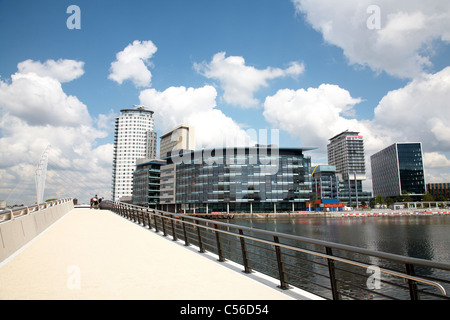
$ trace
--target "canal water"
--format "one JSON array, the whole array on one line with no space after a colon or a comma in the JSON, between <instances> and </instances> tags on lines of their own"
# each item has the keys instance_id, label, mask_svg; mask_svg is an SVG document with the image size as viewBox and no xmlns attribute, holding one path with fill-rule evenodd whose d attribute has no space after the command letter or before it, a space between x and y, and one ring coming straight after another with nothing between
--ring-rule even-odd
<instances>
[{"instance_id":1,"label":"canal water","mask_svg":"<svg viewBox=\"0 0 450 320\"><path fill-rule=\"evenodd\" d=\"M450 215L417 216L373 217L307 217L240 219L236 217L228 222L244 226L290 234L348 245L367 249L440 262L450 264Z\"/></svg>"},{"instance_id":2,"label":"canal water","mask_svg":"<svg viewBox=\"0 0 450 320\"><path fill-rule=\"evenodd\" d=\"M297 216L278 218L269 218L241 219L237 217L227 222L239 225L254 228L279 232L343 244L376 251L423 259L450 264L450 215L436 215L428 216L416 215L413 216L352 217L301 217ZM447 274L444 279L449 280Z\"/></svg>"}]
</instances>

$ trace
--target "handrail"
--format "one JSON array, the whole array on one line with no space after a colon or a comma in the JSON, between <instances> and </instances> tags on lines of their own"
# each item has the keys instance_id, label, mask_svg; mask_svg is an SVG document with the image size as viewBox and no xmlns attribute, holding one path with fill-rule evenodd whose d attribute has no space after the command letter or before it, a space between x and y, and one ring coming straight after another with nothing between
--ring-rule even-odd
<instances>
[{"instance_id":1,"label":"handrail","mask_svg":"<svg viewBox=\"0 0 450 320\"><path fill-rule=\"evenodd\" d=\"M376 252L346 245L340 245L335 243L324 241L307 238L264 230L250 228L243 226L230 225L222 222L214 222L215 225L232 226L237 229L250 231L268 235L272 235L285 238L298 240L299 239L314 240L309 243L316 244L321 243L322 246L331 247L342 249L345 248L348 252L350 248L351 250L358 253L366 252L373 256ZM334 256L295 247L262 239L244 235L240 235L240 237L272 245L289 249L294 251L301 252L324 258L342 262L365 268L371 267L371 265L365 264ZM437 287L441 291L444 296L448 294L443 286L436 282L385 269L380 267L380 272L427 284ZM410 258L386 253L378 256L402 257L405 260L416 261L421 262L422 266L438 265L444 269L450 270L450 265L424 260L429 264L424 263L421 259ZM225 234L236 236L236 234L234 233L207 226L203 226L204 229L208 229L212 231L218 231ZM210 222L210 220L201 218L195 218L196 221ZM168 218L169 220L178 221L176 218ZM184 223L197 226L197 224L186 222ZM167 214L174 215L173 213L161 211Z\"/></svg>"},{"instance_id":2,"label":"handrail","mask_svg":"<svg viewBox=\"0 0 450 320\"><path fill-rule=\"evenodd\" d=\"M240 235L240 237L280 247L286 248L291 250L305 253L324 258L342 262L365 268L371 267L371 265L365 264L342 258L309 250L299 248L275 242L244 235ZM441 291L443 295L447 295L445 288L437 282L431 281L424 279L393 271L382 268L379 270L384 273L427 284L437 287ZM208 229L214 231L218 231L225 234L236 236L236 234L234 233L206 226L203 226L204 229ZM285 238L290 238L284 236L288 235L264 230L260 232L263 229L257 229L259 233L266 234L270 234L278 236L282 235ZM232 225L234 228L242 230L250 230L255 233L255 230L244 226L238 226ZM450 265L446 265L441 263L435 263L438 265L444 266L450 271ZM230 225L218 222L214 222L215 225L225 225L230 228ZM210 222L209 220L201 218L195 218L201 221ZM360 249L359 247L346 246L347 248ZM331 242L322 241L322 243L331 244L336 244ZM186 222L184 223L197 226L197 224ZM179 221L175 218L167 218L170 220ZM314 240L314 239L305 238L305 239ZM169 213L168 211L163 213ZM303 238L302 236L297 238ZM415 260L421 260L420 258Z\"/></svg>"},{"instance_id":3,"label":"handrail","mask_svg":"<svg viewBox=\"0 0 450 320\"><path fill-rule=\"evenodd\" d=\"M143 210L154 215L156 231L158 231L156 216L171 221L174 240L177 239L173 225L174 221L182 223L184 229L186 224L194 227L230 235L242 239L246 239L267 244L276 248L282 248L323 258L329 261L336 261L364 268L374 267L365 263L331 255L331 249L344 250L348 252L384 259L407 265L407 269L411 265L440 269L450 271L450 265L448 264L416 258L406 257L394 254L373 251L366 249L320 240L293 235L235 225L217 221L211 222L211 220L207 219L142 207L135 205L105 200L102 204L106 205L111 204L112 209L118 210L120 214L124 208L126 211L125 216L134 218L134 211L141 213L141 218L145 226ZM412 273L408 272L408 274L384 268L378 268L380 272L404 279L410 281L410 293L417 290L415 282L430 285L436 287L445 297L447 294L446 290L440 283L417 276ZM326 253L318 252L300 248L288 244L280 243L278 239L290 240L315 245L326 248ZM243 231L251 232L257 234L273 237L274 241L259 238L243 234ZM238 234L225 230L221 230L218 226L240 230ZM219 260L223 259L220 253L221 249L218 234L216 234L217 238L217 248L219 251ZM417 293L411 293L411 298L418 298ZM165 236L166 233L164 221L162 225ZM140 219L139 215L136 215L139 223ZM186 234L184 240L188 243ZM180 222L179 216L184 217ZM201 241L199 233L199 243ZM277 260L280 253L278 251ZM330 279L332 278L330 269ZM282 277L280 272L280 282ZM282 287L286 287L282 282ZM206 225L200 225L201 222ZM149 226L150 228L150 221L148 221ZM334 292L332 297L335 298ZM207 226L211 224L214 226Z\"/></svg>"},{"instance_id":4,"label":"handrail","mask_svg":"<svg viewBox=\"0 0 450 320\"><path fill-rule=\"evenodd\" d=\"M42 205L44 209L48 207L67 202L73 200L70 198L65 198L67 199L53 200L53 201L36 204L29 206L25 206L10 208L3 210L0 211L0 225L1 223L5 223L7 222L15 219L15 213L22 212L19 216L27 215L38 211L41 210ZM9 215L9 218L6 217Z\"/></svg>"}]
</instances>

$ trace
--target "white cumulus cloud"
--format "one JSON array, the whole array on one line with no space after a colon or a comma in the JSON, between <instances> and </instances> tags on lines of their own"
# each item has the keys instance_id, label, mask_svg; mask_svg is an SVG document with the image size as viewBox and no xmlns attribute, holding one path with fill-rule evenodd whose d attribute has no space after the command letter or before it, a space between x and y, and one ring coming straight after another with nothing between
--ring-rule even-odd
<instances>
[{"instance_id":1,"label":"white cumulus cloud","mask_svg":"<svg viewBox=\"0 0 450 320\"><path fill-rule=\"evenodd\" d=\"M375 110L375 116L373 122L377 125L383 128L384 131L397 141L418 141L424 143L424 149L430 151L450 152L450 131L449 127L450 117L450 110L449 106L450 96L450 66L434 74L428 74L422 77L418 77L402 88L388 92L381 100Z\"/></svg>"},{"instance_id":2,"label":"white cumulus cloud","mask_svg":"<svg viewBox=\"0 0 450 320\"><path fill-rule=\"evenodd\" d=\"M120 84L121 84L126 80L131 80L136 87L150 87L152 75L148 68L150 58L156 53L157 48L152 41L142 41L136 40L131 44L130 44L123 50L116 54L116 61L111 63L110 72L108 78Z\"/></svg>"},{"instance_id":3,"label":"white cumulus cloud","mask_svg":"<svg viewBox=\"0 0 450 320\"><path fill-rule=\"evenodd\" d=\"M154 89L148 89L141 91L139 98L141 104L145 105L155 112L155 126L164 132L172 129L181 124L192 125L195 129L195 137L197 147L220 147L231 141L244 141L248 136L246 132L240 128L234 120L227 116L220 110L216 108L216 102L217 92L215 88L209 85L199 88L171 87L161 92Z\"/></svg>"},{"instance_id":4,"label":"white cumulus cloud","mask_svg":"<svg viewBox=\"0 0 450 320\"><path fill-rule=\"evenodd\" d=\"M71 60L65 59L60 59L56 61L50 59L43 63L39 61L34 61L29 59L18 64L18 73L23 74L34 73L42 77L49 77L55 79L61 83L65 82L69 82L76 79L80 77L84 74L84 62L80 61Z\"/></svg>"},{"instance_id":5,"label":"white cumulus cloud","mask_svg":"<svg viewBox=\"0 0 450 320\"><path fill-rule=\"evenodd\" d=\"M66 94L63 90L60 82L54 78L46 76L41 76L35 73L16 73L10 77L12 82L0 81L0 107L4 113L8 113L18 117L30 124L35 125L40 125L73 126L83 122L88 123L92 121L87 109L86 105L79 101L77 97Z\"/></svg>"},{"instance_id":6,"label":"white cumulus cloud","mask_svg":"<svg viewBox=\"0 0 450 320\"><path fill-rule=\"evenodd\" d=\"M305 16L306 20L316 30L322 34L325 42L341 47L350 64L368 66L376 72L384 71L391 75L402 78L413 78L427 70L431 65L431 59L433 55L432 42L437 41L450 42L450 2L438 0L423 1L419 0L398 1L382 0L374 2L370 0L346 1L335 2L326 0L292 0L297 11ZM379 28L370 27L374 19L379 22ZM371 9L374 4L378 8L377 12Z\"/></svg>"},{"instance_id":7,"label":"white cumulus cloud","mask_svg":"<svg viewBox=\"0 0 450 320\"><path fill-rule=\"evenodd\" d=\"M61 82L73 80L83 74L83 62L72 62L68 60L48 61L44 64L29 60L18 64L18 72L12 75L10 79L0 80L0 150L5 151L0 153L0 199L7 200L8 204L32 204L36 201L35 180L35 173L38 162L45 149L50 146L45 198L79 197L81 201L87 201L95 191L109 198L110 190L112 148L111 144L98 145L97 139L104 139L108 133L105 129L112 116L99 114L98 122L93 121L86 105L74 96L68 95L63 91ZM67 73L62 77L62 69Z\"/></svg>"},{"instance_id":8,"label":"white cumulus cloud","mask_svg":"<svg viewBox=\"0 0 450 320\"><path fill-rule=\"evenodd\" d=\"M247 66L243 57L237 56L233 56L225 57L226 52L220 52L215 54L210 62L195 63L194 67L196 71L208 78L218 80L224 91L223 97L226 102L236 106L247 107L253 107L258 105L259 101L253 97L260 88L268 86L268 80L289 76L296 76L304 72L304 65L297 62L291 62L289 66L285 69L268 67L262 70L256 68L252 66Z\"/></svg>"},{"instance_id":9,"label":"white cumulus cloud","mask_svg":"<svg viewBox=\"0 0 450 320\"><path fill-rule=\"evenodd\" d=\"M357 104L361 102L361 98L353 98L347 90L343 89L336 85L327 84L323 84L316 88L312 88L295 90L287 89L279 90L275 95L267 97L264 103L264 110L263 114L267 122L271 124L273 128L279 128L290 133L292 137L300 139L303 146L321 146L321 151L325 147L329 138L339 133L348 129L353 130L362 130L364 126L363 122L359 122L346 116L353 113L353 107Z\"/></svg>"}]
</instances>

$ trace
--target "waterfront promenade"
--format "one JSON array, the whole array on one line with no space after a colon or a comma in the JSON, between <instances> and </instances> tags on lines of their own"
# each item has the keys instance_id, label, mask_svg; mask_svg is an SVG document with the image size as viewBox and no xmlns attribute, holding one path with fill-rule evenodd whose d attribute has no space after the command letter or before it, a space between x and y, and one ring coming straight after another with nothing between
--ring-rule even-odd
<instances>
[{"instance_id":1,"label":"waterfront promenade","mask_svg":"<svg viewBox=\"0 0 450 320\"><path fill-rule=\"evenodd\" d=\"M277 288L277 280L254 274L247 275L242 272L242 268L230 262L220 263L211 254L201 254L193 247L188 247L123 218L107 210L96 210L85 208L75 208L15 254L0 264L0 300L25 299L102 299L199 300L271 300L314 299L314 296L297 289L284 291Z\"/></svg>"}]
</instances>

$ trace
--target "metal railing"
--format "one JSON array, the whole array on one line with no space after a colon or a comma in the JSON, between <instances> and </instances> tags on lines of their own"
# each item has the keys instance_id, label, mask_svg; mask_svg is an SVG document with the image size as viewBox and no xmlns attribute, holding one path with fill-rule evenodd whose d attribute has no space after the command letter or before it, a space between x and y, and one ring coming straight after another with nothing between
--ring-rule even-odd
<instances>
[{"instance_id":1,"label":"metal railing","mask_svg":"<svg viewBox=\"0 0 450 320\"><path fill-rule=\"evenodd\" d=\"M200 252L208 251L217 255L219 261L231 260L243 266L243 271L247 273L257 271L279 280L279 287L287 290L293 286L304 290L326 299L409 299L413 300L426 299L450 299L447 295L450 285L450 265L422 259L412 258L303 237L246 227L228 223L146 208L118 202L104 201L101 209L109 209L133 221L163 234L165 236L171 236L174 241L183 240L186 246L194 245L198 247Z\"/></svg>"},{"instance_id":2,"label":"metal railing","mask_svg":"<svg viewBox=\"0 0 450 320\"><path fill-rule=\"evenodd\" d=\"M58 205L70 201L74 200L70 199L64 199L51 201L43 203L27 206L15 207L11 209L1 210L0 213L0 223L13 220L16 218L28 215L38 211Z\"/></svg>"}]
</instances>

